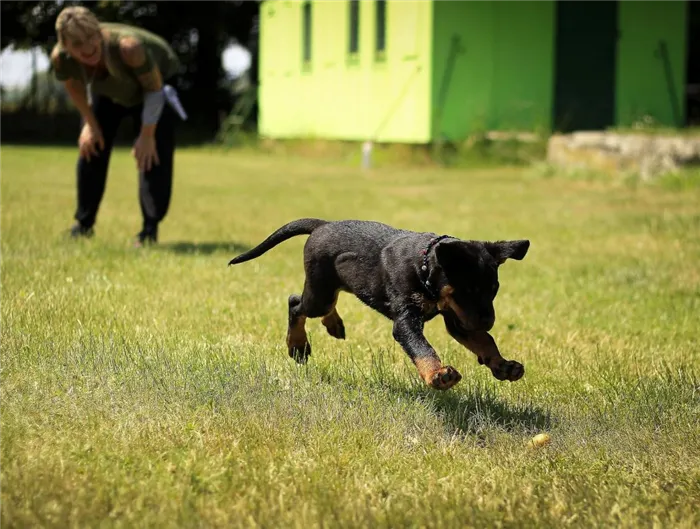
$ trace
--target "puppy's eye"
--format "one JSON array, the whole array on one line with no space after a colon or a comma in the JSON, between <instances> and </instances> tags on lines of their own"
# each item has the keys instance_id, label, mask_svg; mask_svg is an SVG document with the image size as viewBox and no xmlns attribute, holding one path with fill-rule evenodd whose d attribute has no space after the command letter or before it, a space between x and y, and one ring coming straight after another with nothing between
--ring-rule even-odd
<instances>
[{"instance_id":1,"label":"puppy's eye","mask_svg":"<svg viewBox=\"0 0 700 529\"><path fill-rule=\"evenodd\" d=\"M493 284L492 288L493 292L497 292L499 288L499 283L494 283L496 284Z\"/></svg>"}]
</instances>

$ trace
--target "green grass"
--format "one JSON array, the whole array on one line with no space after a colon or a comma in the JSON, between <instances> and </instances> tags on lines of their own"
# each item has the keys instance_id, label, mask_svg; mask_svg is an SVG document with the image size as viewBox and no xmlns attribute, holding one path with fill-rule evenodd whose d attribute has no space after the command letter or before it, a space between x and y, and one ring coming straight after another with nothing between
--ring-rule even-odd
<instances>
[{"instance_id":1,"label":"green grass","mask_svg":"<svg viewBox=\"0 0 700 529\"><path fill-rule=\"evenodd\" d=\"M140 227L136 176L127 150L116 152L94 239L75 243L63 238L74 208L75 150L4 147L2 153L1 515L4 527L664 527L697 527L700 522L700 396L698 337L700 318L700 189L681 186L631 186L556 177L534 178L519 168L461 170L384 168L365 173L343 164L231 151L184 150L178 153L173 202L157 248L137 252L128 242ZM494 335L505 357L523 362L526 376L516 383L501 383L445 333L440 321L429 322L425 333L443 358L463 373L462 382L444 394L424 387L406 356L392 339L390 323L345 294L338 305L349 338L341 343L326 335L317 319L307 324L315 351L308 366L299 369L288 357L284 346L287 295L301 291L303 237L290 240L256 261L228 269L228 260L287 221L302 216L375 219L406 228L484 239L529 238L533 243L526 259L502 265ZM526 445L533 434L550 432L553 444L535 451Z\"/></svg>"}]
</instances>

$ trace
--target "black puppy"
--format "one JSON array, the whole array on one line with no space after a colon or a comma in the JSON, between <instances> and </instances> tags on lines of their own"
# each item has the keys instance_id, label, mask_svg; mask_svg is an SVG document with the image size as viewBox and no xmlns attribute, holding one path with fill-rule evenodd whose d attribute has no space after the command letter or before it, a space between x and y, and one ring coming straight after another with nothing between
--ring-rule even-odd
<instances>
[{"instance_id":1,"label":"black puppy","mask_svg":"<svg viewBox=\"0 0 700 529\"><path fill-rule=\"evenodd\" d=\"M311 352L305 329L306 319L320 317L329 334L338 339L345 339L344 323L335 308L340 290L350 292L367 305L393 321L393 336L412 360L423 380L432 388L447 390L461 380L459 372L451 366L443 366L439 357L423 334L424 322L442 314L449 335L477 355L479 363L487 366L498 380L516 381L524 375L524 368L520 363L503 359L490 333L495 317L493 302L499 287L497 269L508 258L522 260L529 249L529 240L489 242L461 240L450 236L400 230L378 222L351 220L331 222L307 217L282 226L259 245L231 260L228 265L241 263L258 257L285 240L298 235L310 235L304 247L305 282L302 294L289 296L289 321L287 341L290 356L300 363L305 363Z\"/></svg>"}]
</instances>

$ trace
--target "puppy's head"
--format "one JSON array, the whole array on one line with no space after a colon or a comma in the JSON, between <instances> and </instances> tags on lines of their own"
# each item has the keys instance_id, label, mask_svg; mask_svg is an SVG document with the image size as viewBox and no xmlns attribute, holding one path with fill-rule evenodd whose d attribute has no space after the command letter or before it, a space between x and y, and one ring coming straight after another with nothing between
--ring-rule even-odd
<instances>
[{"instance_id":1,"label":"puppy's head","mask_svg":"<svg viewBox=\"0 0 700 529\"><path fill-rule=\"evenodd\" d=\"M441 291L441 310L451 311L458 319L464 330L476 330L489 331L493 326L495 321L494 300L499 288L498 275L498 267L508 259L523 260L531 243L527 240L502 241L494 242L447 240L438 244L435 250L438 263L444 272L447 284Z\"/></svg>"}]
</instances>

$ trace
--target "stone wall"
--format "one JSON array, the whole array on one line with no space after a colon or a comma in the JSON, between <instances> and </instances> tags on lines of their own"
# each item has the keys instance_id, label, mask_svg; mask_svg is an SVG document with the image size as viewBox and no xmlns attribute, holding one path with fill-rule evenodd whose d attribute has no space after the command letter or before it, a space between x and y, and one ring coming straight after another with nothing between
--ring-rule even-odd
<instances>
[{"instance_id":1,"label":"stone wall","mask_svg":"<svg viewBox=\"0 0 700 529\"><path fill-rule=\"evenodd\" d=\"M608 132L578 132L570 134L552 136L548 142L547 161L554 166L569 169L579 169L601 171L613 174L633 172L638 174L644 179L649 179L662 174L676 171L685 166L700 165L700 136L669 136L637 134L623 134Z\"/></svg>"}]
</instances>

